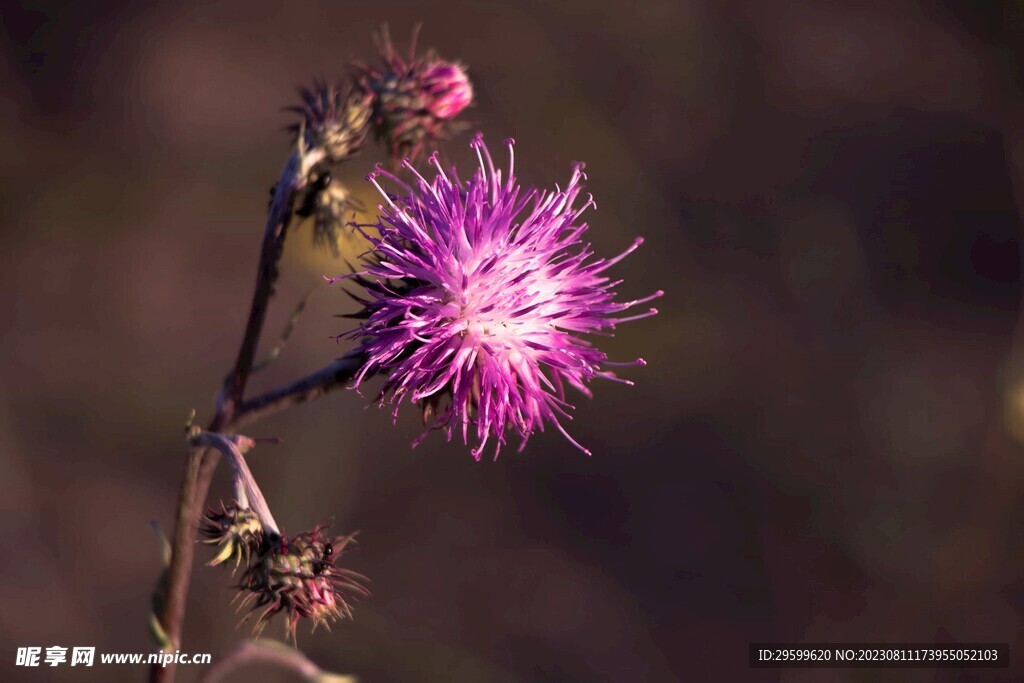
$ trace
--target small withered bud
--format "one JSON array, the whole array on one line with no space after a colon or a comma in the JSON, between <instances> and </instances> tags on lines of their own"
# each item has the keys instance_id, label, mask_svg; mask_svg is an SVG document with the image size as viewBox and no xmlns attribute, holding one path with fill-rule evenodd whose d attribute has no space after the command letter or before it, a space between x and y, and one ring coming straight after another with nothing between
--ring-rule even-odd
<instances>
[{"instance_id":1,"label":"small withered bud","mask_svg":"<svg viewBox=\"0 0 1024 683\"><path fill-rule=\"evenodd\" d=\"M219 512L211 508L204 516L200 528L200 534L205 544L219 546L218 554L208 563L211 567L234 560L234 571L241 565L248 565L250 558L258 552L264 538L263 528L255 512L250 509L241 507L236 504L225 506L222 501Z\"/></svg>"},{"instance_id":2,"label":"small withered bud","mask_svg":"<svg viewBox=\"0 0 1024 683\"><path fill-rule=\"evenodd\" d=\"M275 538L264 545L243 576L239 586L242 606L253 606L249 616L256 614L253 636L260 634L271 619L278 613L284 613L287 634L294 642L299 619L309 619L314 629L321 624L328 628L332 622L345 617L352 618L351 601L356 598L370 596L365 584L369 580L359 573L339 567L335 564L347 545L353 542L353 535L329 538L325 533L326 529L322 524L311 531L301 533L291 538L283 537Z\"/></svg>"},{"instance_id":3,"label":"small withered bud","mask_svg":"<svg viewBox=\"0 0 1024 683\"><path fill-rule=\"evenodd\" d=\"M344 185L333 178L329 172L323 171L315 176L307 188L305 196L296 214L304 218L314 217L313 236L314 246L329 249L335 257L339 256L338 242L343 230L351 223L355 212L363 209L361 203L355 199Z\"/></svg>"},{"instance_id":4,"label":"small withered bud","mask_svg":"<svg viewBox=\"0 0 1024 683\"><path fill-rule=\"evenodd\" d=\"M399 56L385 27L376 38L381 60L380 66L370 66L360 63L353 64L353 79L356 89L372 103L372 126L377 140L388 147L393 165L407 156L414 160L428 147L436 147L436 143L458 130L452 120L473 102L473 88L463 65L441 59L433 50L420 57L415 55L415 35L407 58Z\"/></svg>"},{"instance_id":5,"label":"small withered bud","mask_svg":"<svg viewBox=\"0 0 1024 683\"><path fill-rule=\"evenodd\" d=\"M342 183L334 181L317 194L314 209L314 243L318 246L328 248L335 257L339 256L338 244L339 238L345 228L349 226L354 217L355 212L363 210L363 206L349 191Z\"/></svg>"},{"instance_id":6,"label":"small withered bud","mask_svg":"<svg viewBox=\"0 0 1024 683\"><path fill-rule=\"evenodd\" d=\"M307 218L313 215L318 199L318 195L322 192L331 184L332 178L331 174L326 170L315 175L312 181L307 188L305 197L299 208L295 210L296 215Z\"/></svg>"},{"instance_id":7,"label":"small withered bud","mask_svg":"<svg viewBox=\"0 0 1024 683\"><path fill-rule=\"evenodd\" d=\"M304 104L288 109L301 115L301 121L288 128L297 136L303 134L305 145L309 148L323 149L325 161L329 164L337 163L351 157L361 150L367 136L372 109L372 103L369 97L357 89L350 89L338 84L316 83L312 89L303 88L299 90Z\"/></svg>"}]
</instances>

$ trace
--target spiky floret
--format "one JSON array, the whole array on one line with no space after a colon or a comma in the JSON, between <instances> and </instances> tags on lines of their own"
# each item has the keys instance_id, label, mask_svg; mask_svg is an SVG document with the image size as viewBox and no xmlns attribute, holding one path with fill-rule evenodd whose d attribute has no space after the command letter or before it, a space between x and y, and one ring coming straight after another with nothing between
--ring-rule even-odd
<instances>
[{"instance_id":1,"label":"spiky floret","mask_svg":"<svg viewBox=\"0 0 1024 683\"><path fill-rule=\"evenodd\" d=\"M521 190L513 174L513 142L508 139L509 169L504 182L479 134L472 143L480 164L469 181L461 182L453 169L447 175L433 154L430 161L437 173L432 182L421 176L407 160L404 165L416 178L412 185L379 168L369 178L385 198L376 234L366 232L374 251L358 280L366 287L364 322L347 336L361 338L367 361L356 378L356 386L378 371L386 377L378 400L392 402L396 421L400 405L406 398L422 407L425 426L446 431L449 440L457 427L468 446L472 430L477 460L489 439L496 439L495 458L509 431L517 432L524 446L530 435L551 422L573 445L590 454L570 437L559 420L569 418L564 386L569 385L589 396L586 384L595 377L618 380L608 368L614 365L582 335L613 329L619 323L655 314L655 308L634 317L616 317L618 313L662 295L660 291L637 301L615 302L613 289L619 282L610 280L604 272L643 243L639 237L625 252L612 259L596 259L581 239L588 226L578 218L593 202L591 196L576 206L584 178L581 164L574 167L566 189L553 191ZM397 197L386 193L376 180L383 176L400 188ZM642 358L625 365L644 365Z\"/></svg>"},{"instance_id":2,"label":"spiky floret","mask_svg":"<svg viewBox=\"0 0 1024 683\"><path fill-rule=\"evenodd\" d=\"M218 547L218 552L208 564L214 566L234 560L233 572L241 565L248 566L249 559L262 546L264 535L262 526L257 515L251 509L239 507L236 503L226 507L222 501L220 511L210 508L203 517L200 527L200 534L204 543Z\"/></svg>"},{"instance_id":3,"label":"spiky floret","mask_svg":"<svg viewBox=\"0 0 1024 683\"><path fill-rule=\"evenodd\" d=\"M353 539L353 535L330 538L324 533L326 528L322 525L309 532L303 532L291 538L279 537L268 539L243 576L239 586L240 608L252 606L249 616L255 615L254 636L260 634L271 619L278 613L285 613L287 635L294 641L300 619L309 619L315 628L322 624L328 628L333 621L345 617L352 618L351 601L357 597L368 597L367 578L357 572L336 566L336 561Z\"/></svg>"},{"instance_id":4,"label":"spiky floret","mask_svg":"<svg viewBox=\"0 0 1024 683\"><path fill-rule=\"evenodd\" d=\"M389 147L391 158L396 161L404 156L416 159L424 149L446 138L455 128L452 120L473 102L473 87L462 64L443 60L432 50L421 56L416 55L416 38L414 34L408 57L401 56L395 48L385 27L376 38L381 62L377 67L355 62L352 74L356 89L372 101L372 124L377 140Z\"/></svg>"}]
</instances>

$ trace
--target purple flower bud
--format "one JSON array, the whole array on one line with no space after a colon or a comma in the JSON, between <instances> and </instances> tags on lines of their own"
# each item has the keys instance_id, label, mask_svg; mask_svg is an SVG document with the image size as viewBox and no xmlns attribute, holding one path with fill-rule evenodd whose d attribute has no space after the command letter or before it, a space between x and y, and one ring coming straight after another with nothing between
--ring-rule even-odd
<instances>
[{"instance_id":1,"label":"purple flower bud","mask_svg":"<svg viewBox=\"0 0 1024 683\"><path fill-rule=\"evenodd\" d=\"M354 63L352 77L356 90L372 107L371 123L378 141L387 146L393 165L406 156L416 160L426 147L433 147L455 130L452 119L472 103L473 89L464 68L458 64L441 59L433 52L416 57L414 45L407 57L401 56L395 49L385 29L378 38L381 63L377 66Z\"/></svg>"},{"instance_id":2,"label":"purple flower bud","mask_svg":"<svg viewBox=\"0 0 1024 683\"><path fill-rule=\"evenodd\" d=\"M442 61L429 65L423 77L423 87L427 97L427 108L436 118L444 120L454 118L472 103L473 97L473 88L466 73L460 65Z\"/></svg>"}]
</instances>

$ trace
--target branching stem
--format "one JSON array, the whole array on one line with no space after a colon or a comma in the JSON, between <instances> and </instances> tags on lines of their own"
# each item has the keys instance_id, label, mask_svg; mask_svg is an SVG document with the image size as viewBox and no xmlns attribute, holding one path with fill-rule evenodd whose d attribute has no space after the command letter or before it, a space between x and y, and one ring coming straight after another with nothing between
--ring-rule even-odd
<instances>
[{"instance_id":1,"label":"branching stem","mask_svg":"<svg viewBox=\"0 0 1024 683\"><path fill-rule=\"evenodd\" d=\"M268 307L279 273L278 267L296 195L306 184L313 170L324 159L322 150L306 149L301 131L295 149L286 162L274 190L263 235L252 302L244 336L233 368L218 395L216 413L206 432L230 433L242 423L323 394L345 381L344 373L333 364L321 372L258 398L247 408L242 404L245 388L252 370ZM157 615L161 626L175 648L180 645L199 521L220 452L204 444L193 444L188 454L178 500L171 559L166 576L166 587L161 614ZM155 664L150 671L150 683L172 683L175 675L175 666Z\"/></svg>"}]
</instances>

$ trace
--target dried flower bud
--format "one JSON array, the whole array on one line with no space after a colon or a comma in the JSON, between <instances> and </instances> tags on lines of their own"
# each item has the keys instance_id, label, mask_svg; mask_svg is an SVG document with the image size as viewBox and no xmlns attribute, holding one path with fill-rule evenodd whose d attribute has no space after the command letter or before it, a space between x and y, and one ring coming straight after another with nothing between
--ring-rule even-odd
<instances>
[{"instance_id":1,"label":"dried flower bud","mask_svg":"<svg viewBox=\"0 0 1024 683\"><path fill-rule=\"evenodd\" d=\"M302 121L291 126L290 130L297 135L302 130L306 147L323 149L327 163L334 164L352 156L360 150L365 142L372 110L371 99L358 90L350 90L338 85L317 84L311 89L300 89L304 105L288 109L301 115Z\"/></svg>"},{"instance_id":2,"label":"dried flower bud","mask_svg":"<svg viewBox=\"0 0 1024 683\"><path fill-rule=\"evenodd\" d=\"M275 614L285 612L287 634L294 640L298 623L301 618L309 619L315 628L321 624L329 627L331 622L344 617L353 617L349 601L354 597L365 597L370 594L363 584L369 580L359 573L335 566L335 562L352 539L352 535L332 538L324 536L325 527L321 525L309 532L303 532L290 539L285 537L277 538L265 545L243 576L239 586L242 606L252 605L252 613L258 612L253 631L257 636Z\"/></svg>"},{"instance_id":3,"label":"dried flower bud","mask_svg":"<svg viewBox=\"0 0 1024 683\"><path fill-rule=\"evenodd\" d=\"M296 210L296 214L304 218L314 217L313 240L315 246L329 249L335 257L339 256L338 241L344 229L349 226L355 211L362 211L362 205L348 190L343 184L333 178L329 172L324 171L315 177L308 189L302 205Z\"/></svg>"},{"instance_id":4,"label":"dried flower bud","mask_svg":"<svg viewBox=\"0 0 1024 683\"><path fill-rule=\"evenodd\" d=\"M344 226L347 226L353 217L353 213L361 208L359 201L353 197L344 185L339 182L333 182L318 195L316 205L314 217L314 239L317 244L325 246L331 249L336 257L338 253L338 237Z\"/></svg>"},{"instance_id":5,"label":"dried flower bud","mask_svg":"<svg viewBox=\"0 0 1024 683\"><path fill-rule=\"evenodd\" d=\"M446 138L453 129L452 119L473 102L473 88L464 68L459 64L443 60L432 51L421 57L415 56L415 37L407 59L397 53L385 28L377 39L382 64L378 68L355 63L353 77L357 90L372 102L372 124L377 140L388 146L393 163L406 156L416 159L427 146L434 146L439 141Z\"/></svg>"},{"instance_id":6,"label":"dried flower bud","mask_svg":"<svg viewBox=\"0 0 1024 683\"><path fill-rule=\"evenodd\" d=\"M264 538L263 528L257 516L251 509L242 508L235 504L225 507L222 502L220 512L210 509L204 517L199 531L205 543L220 546L217 554L209 563L210 567L234 560L234 572L240 564L248 565L249 558L259 550Z\"/></svg>"}]
</instances>

